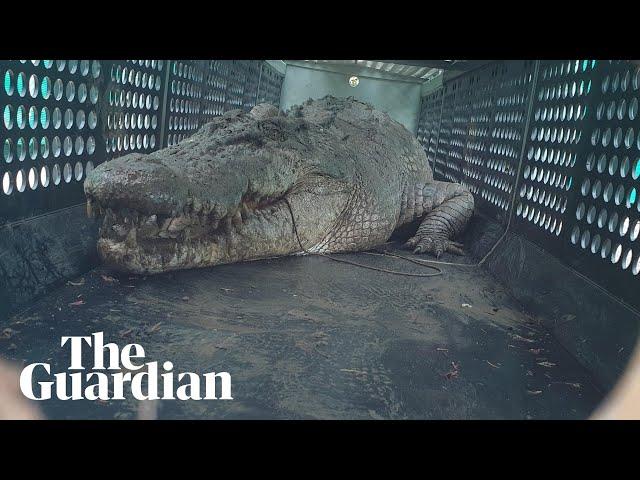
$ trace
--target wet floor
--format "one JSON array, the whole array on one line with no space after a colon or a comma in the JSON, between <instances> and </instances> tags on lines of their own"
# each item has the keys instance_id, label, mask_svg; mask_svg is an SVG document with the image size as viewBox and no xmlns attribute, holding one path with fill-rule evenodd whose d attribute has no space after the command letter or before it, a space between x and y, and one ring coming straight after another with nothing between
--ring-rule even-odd
<instances>
[{"instance_id":1,"label":"wet floor","mask_svg":"<svg viewBox=\"0 0 640 480\"><path fill-rule=\"evenodd\" d=\"M234 400L160 401L153 404L152 415L165 419L586 419L602 397L586 373L533 318L529 317L495 280L478 268L444 266L442 276L423 278L391 275L315 257L293 257L152 276L117 276L99 268L79 277L0 324L0 357L22 364L49 362L54 372L64 371L69 365L69 351L60 347L60 336L104 332L106 342L142 344L149 361L172 361L176 372L230 372ZM48 401L38 402L47 418L137 418L141 403L131 399L122 401ZM390 269L424 274L422 267L395 259L356 254L339 257Z\"/></svg>"}]
</instances>

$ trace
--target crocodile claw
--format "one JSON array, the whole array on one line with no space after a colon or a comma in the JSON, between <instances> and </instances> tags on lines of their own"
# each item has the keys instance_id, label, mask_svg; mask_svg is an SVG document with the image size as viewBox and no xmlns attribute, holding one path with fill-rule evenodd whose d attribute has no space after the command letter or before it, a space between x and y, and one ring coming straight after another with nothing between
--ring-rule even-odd
<instances>
[{"instance_id":1,"label":"crocodile claw","mask_svg":"<svg viewBox=\"0 0 640 480\"><path fill-rule=\"evenodd\" d=\"M435 239L431 237L426 237L420 238L416 237L412 237L404 245L405 248L413 248L413 253L416 254L428 253L438 258L445 252L447 252L459 255L465 255L463 248L463 244L453 241L445 239Z\"/></svg>"}]
</instances>

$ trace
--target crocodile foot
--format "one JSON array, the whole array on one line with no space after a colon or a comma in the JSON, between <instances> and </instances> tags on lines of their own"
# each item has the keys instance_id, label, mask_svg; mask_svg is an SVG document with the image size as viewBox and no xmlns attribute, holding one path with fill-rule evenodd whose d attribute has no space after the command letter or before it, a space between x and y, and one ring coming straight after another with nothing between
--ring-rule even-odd
<instances>
[{"instance_id":1,"label":"crocodile foot","mask_svg":"<svg viewBox=\"0 0 640 480\"><path fill-rule=\"evenodd\" d=\"M413 253L417 254L422 253L428 253L433 255L438 259L444 252L448 252L459 255L465 255L463 248L463 244L444 238L438 238L413 236L404 244L404 248L414 249Z\"/></svg>"}]
</instances>

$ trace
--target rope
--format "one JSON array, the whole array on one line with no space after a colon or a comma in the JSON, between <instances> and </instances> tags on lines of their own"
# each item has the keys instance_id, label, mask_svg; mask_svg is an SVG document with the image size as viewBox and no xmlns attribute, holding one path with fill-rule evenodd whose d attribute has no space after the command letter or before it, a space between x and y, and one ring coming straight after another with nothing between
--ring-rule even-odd
<instances>
[{"instance_id":1,"label":"rope","mask_svg":"<svg viewBox=\"0 0 640 480\"><path fill-rule=\"evenodd\" d=\"M288 199L284 196L284 200L288 208L292 221L293 229L298 243L303 252L310 255L314 255L323 257L339 263L347 264L363 268L390 274L411 277L432 277L444 274L440 268L428 264L422 261L406 257L385 251L381 253L371 252L362 252L363 254L397 258L434 270L434 273L416 273L397 271L379 267L363 264L349 260L334 257L327 254L308 251L303 245L298 234L297 225L290 205Z\"/></svg>"}]
</instances>

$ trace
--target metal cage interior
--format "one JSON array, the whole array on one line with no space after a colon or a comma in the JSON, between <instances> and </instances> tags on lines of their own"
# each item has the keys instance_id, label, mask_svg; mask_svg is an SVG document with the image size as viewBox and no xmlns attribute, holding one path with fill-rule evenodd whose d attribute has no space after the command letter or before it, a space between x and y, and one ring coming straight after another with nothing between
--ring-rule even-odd
<instances>
[{"instance_id":1,"label":"metal cage interior","mask_svg":"<svg viewBox=\"0 0 640 480\"><path fill-rule=\"evenodd\" d=\"M587 415L616 382L634 347L638 324L640 265L640 203L637 190L640 173L640 69L630 62L599 60L524 60L490 61L438 60L309 60L305 61L219 60L9 60L0 62L3 154L0 164L0 313L5 331L20 331L30 315L37 319L28 339L0 342L0 354L11 358L38 345L39 331L59 330L62 310L117 334L130 328L147 336L154 315L193 316L193 323L165 329L156 351L172 338L186 344L196 323L203 343L214 342L223 356L229 346L248 345L266 360L274 350L297 360L286 375L270 376L268 382L298 382L301 370L319 378L331 366L346 373L338 388L351 394L348 404L312 398L317 418L481 418L573 418ZM385 288L406 293L415 287L372 279L342 319L359 318L358 330L327 323L325 316L350 302L328 284L347 285L358 281L353 272L314 263L315 277L306 270L288 277L278 270L296 266L298 260L220 268L219 274L190 272L157 280L120 279L118 285L105 285L96 274L95 225L83 216L83 179L97 165L130 152L146 153L176 144L193 134L207 121L235 108L246 110L265 102L284 108L306 92L293 76L295 68L313 91L312 75L324 75L328 91L340 83L340 95L369 88L365 82L353 89L347 82L350 73L372 81L369 94L408 104L402 112L411 122L437 179L465 184L475 196L476 215L465 237L470 249L466 262L483 264L456 287L441 283L441 295L420 290L428 300L400 307L391 300L387 311L406 320L419 330L434 327L425 319L435 311L461 328L450 335L467 338L452 346L431 344L427 337L398 336L387 350L372 352L359 345L358 335L373 343L383 334L377 323L368 335L364 318L353 312L386 296ZM485 351L466 345L470 335L482 337L482 327L466 321L465 316L494 315L503 308L535 324L536 343L502 325L489 332ZM208 414L238 418L275 417L286 402L252 390L247 383L245 410L213 408ZM198 310L220 310L239 319L255 316L262 302L266 305L263 318L273 322L262 337L248 335L257 325L238 320L234 330L222 322L213 331ZM286 311L300 322L300 337L283 339L278 332L288 326L267 301L286 292ZM459 287L474 283L498 291L504 304L486 304L481 312L463 305L482 305L482 293L460 295ZM456 352L465 366L479 361L469 383L442 383L440 374L457 377ZM502 384L519 375L520 407L513 410L499 393ZM331 309L314 293L307 301L312 314L300 313L296 298L315 288L312 277L326 283L319 291L333 302ZM129 301L133 312L122 327L100 320L105 311L118 310ZM426 380L415 364L420 358L438 373ZM341 347L318 358L327 336ZM70 306L80 298L95 302L81 314ZM304 418L300 404L287 404L286 414ZM555 391L557 383L582 384L582 389ZM167 411L178 417L198 414L172 406ZM247 291L279 281L279 292L266 286L252 297ZM568 368L550 369L555 354ZM234 311L229 305L244 301L253 307ZM394 93L396 88L411 88L413 98ZM51 415L74 416L55 405ZM209 289L221 294L207 299L198 293ZM365 360L366 355L380 355L378 364ZM311 327L303 315L311 315L319 325ZM79 276L87 279L84 287L73 286ZM188 310L188 299L204 302ZM350 348L362 357L343 357ZM525 351L509 360L510 349ZM453 269L451 275L466 275L463 268ZM417 393L409 383L422 381ZM319 393L315 384L303 391ZM569 406L554 410L555 401ZM533 369L537 383L526 376ZM193 357L205 361L201 350ZM102 416L89 408L87 415ZM233 357L240 365L247 358Z\"/></svg>"}]
</instances>

